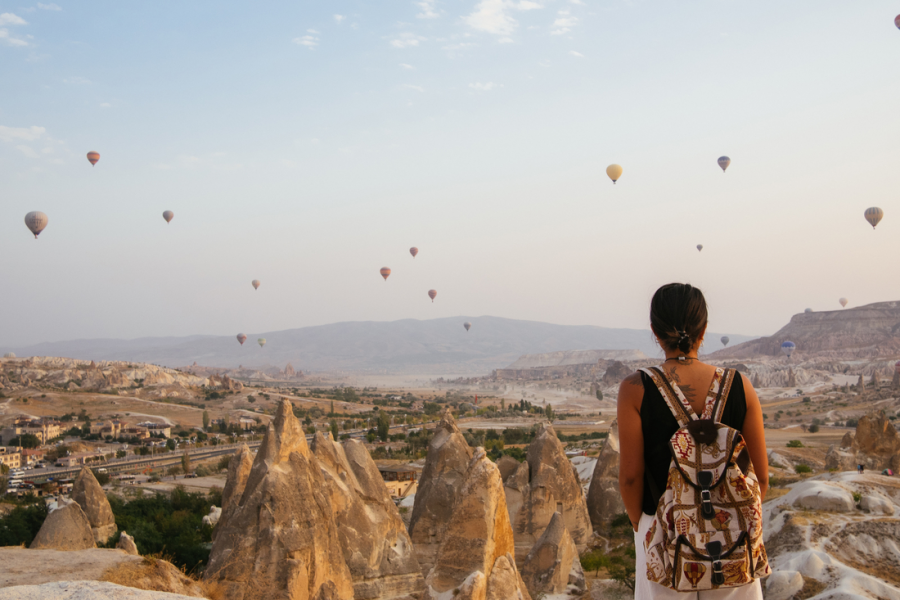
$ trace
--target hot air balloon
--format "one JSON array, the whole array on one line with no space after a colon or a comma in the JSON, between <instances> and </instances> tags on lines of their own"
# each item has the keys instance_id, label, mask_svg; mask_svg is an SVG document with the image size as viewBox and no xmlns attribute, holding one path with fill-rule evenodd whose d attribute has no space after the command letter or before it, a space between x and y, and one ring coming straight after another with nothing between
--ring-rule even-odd
<instances>
[{"instance_id":1,"label":"hot air balloon","mask_svg":"<svg viewBox=\"0 0 900 600\"><path fill-rule=\"evenodd\" d=\"M260 285L260 281L255 279L251 281L251 283L254 288L254 289L258 289Z\"/></svg>"},{"instance_id":2,"label":"hot air balloon","mask_svg":"<svg viewBox=\"0 0 900 600\"><path fill-rule=\"evenodd\" d=\"M93 167L98 162L100 158L100 154L96 151L92 151L87 153L87 158L92 165Z\"/></svg>"},{"instance_id":3,"label":"hot air balloon","mask_svg":"<svg viewBox=\"0 0 900 600\"><path fill-rule=\"evenodd\" d=\"M167 211L164 211L162 216L167 223L170 223L171 221L174 217L174 213L169 210L165 210Z\"/></svg>"},{"instance_id":4,"label":"hot air balloon","mask_svg":"<svg viewBox=\"0 0 900 600\"><path fill-rule=\"evenodd\" d=\"M895 372L900 373L900 362L899 360L896 364L895 362Z\"/></svg>"},{"instance_id":5,"label":"hot air balloon","mask_svg":"<svg viewBox=\"0 0 900 600\"><path fill-rule=\"evenodd\" d=\"M842 307L847 307L845 306L849 303L848 302L847 298L840 298L839 301Z\"/></svg>"},{"instance_id":6,"label":"hot air balloon","mask_svg":"<svg viewBox=\"0 0 900 600\"><path fill-rule=\"evenodd\" d=\"M391 273L391 269L387 267L384 267L380 269L380 273L382 277L383 277L385 281L387 280Z\"/></svg>"},{"instance_id":7,"label":"hot air balloon","mask_svg":"<svg viewBox=\"0 0 900 600\"><path fill-rule=\"evenodd\" d=\"M25 223L28 228L34 235L35 239L37 239L39 234L44 230L48 223L48 219L47 215L39 211L31 211L25 217Z\"/></svg>"},{"instance_id":8,"label":"hot air balloon","mask_svg":"<svg viewBox=\"0 0 900 600\"><path fill-rule=\"evenodd\" d=\"M702 244L698 244L696 247L698 251L702 251L703 247L703 245Z\"/></svg>"},{"instance_id":9,"label":"hot air balloon","mask_svg":"<svg viewBox=\"0 0 900 600\"><path fill-rule=\"evenodd\" d=\"M806 313L813 313L813 309L809 308L807 308L803 311Z\"/></svg>"},{"instance_id":10,"label":"hot air balloon","mask_svg":"<svg viewBox=\"0 0 900 600\"><path fill-rule=\"evenodd\" d=\"M4 358L16 358L16 357L15 353L9 352L3 355Z\"/></svg>"},{"instance_id":11,"label":"hot air balloon","mask_svg":"<svg viewBox=\"0 0 900 600\"><path fill-rule=\"evenodd\" d=\"M431 299L433 303L433 301L437 294L436 290L432 290L429 290L428 295Z\"/></svg>"},{"instance_id":12,"label":"hot air balloon","mask_svg":"<svg viewBox=\"0 0 900 600\"><path fill-rule=\"evenodd\" d=\"M236 337L236 338L242 346L245 341L246 341L247 337L244 333L239 333Z\"/></svg>"},{"instance_id":13,"label":"hot air balloon","mask_svg":"<svg viewBox=\"0 0 900 600\"><path fill-rule=\"evenodd\" d=\"M471 323L469 322L465 322L463 325L466 331L469 331L471 327Z\"/></svg>"},{"instance_id":14,"label":"hot air balloon","mask_svg":"<svg viewBox=\"0 0 900 600\"><path fill-rule=\"evenodd\" d=\"M413 258L415 258L417 255L419 251L417 247L411 247L409 251Z\"/></svg>"},{"instance_id":15,"label":"hot air balloon","mask_svg":"<svg viewBox=\"0 0 900 600\"><path fill-rule=\"evenodd\" d=\"M720 340L723 345L723 346L727 346L730 340L731 339L727 336L722 336L720 339Z\"/></svg>"},{"instance_id":16,"label":"hot air balloon","mask_svg":"<svg viewBox=\"0 0 900 600\"><path fill-rule=\"evenodd\" d=\"M898 15L895 19L894 21L895 25L899 30L900 28L900 15Z\"/></svg>"},{"instance_id":17,"label":"hot air balloon","mask_svg":"<svg viewBox=\"0 0 900 600\"><path fill-rule=\"evenodd\" d=\"M865 219L871 224L874 230L877 225L882 219L884 215L884 213L882 209L878 207L871 207L866 209L864 215Z\"/></svg>"},{"instance_id":18,"label":"hot air balloon","mask_svg":"<svg viewBox=\"0 0 900 600\"><path fill-rule=\"evenodd\" d=\"M728 156L722 156L718 158L717 162L720 167L724 173L730 164L731 160Z\"/></svg>"},{"instance_id":19,"label":"hot air balloon","mask_svg":"<svg viewBox=\"0 0 900 600\"><path fill-rule=\"evenodd\" d=\"M264 338L259 338L258 341L258 343L261 348L265 346L266 344L266 339Z\"/></svg>"},{"instance_id":20,"label":"hot air balloon","mask_svg":"<svg viewBox=\"0 0 900 600\"><path fill-rule=\"evenodd\" d=\"M607 167L606 171L608 175L614 184L621 176L623 172L623 168L617 164L612 164Z\"/></svg>"},{"instance_id":21,"label":"hot air balloon","mask_svg":"<svg viewBox=\"0 0 900 600\"><path fill-rule=\"evenodd\" d=\"M784 341L781 346L781 350L789 359L796 347L796 346L793 342L789 341Z\"/></svg>"}]
</instances>

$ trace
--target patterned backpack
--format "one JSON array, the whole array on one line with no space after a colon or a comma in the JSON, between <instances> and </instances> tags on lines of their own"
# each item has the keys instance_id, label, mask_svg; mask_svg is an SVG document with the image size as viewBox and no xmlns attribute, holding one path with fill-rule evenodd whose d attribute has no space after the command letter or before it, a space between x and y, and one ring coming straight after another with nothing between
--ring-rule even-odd
<instances>
[{"instance_id":1,"label":"patterned backpack","mask_svg":"<svg viewBox=\"0 0 900 600\"><path fill-rule=\"evenodd\" d=\"M692 592L742 586L771 573L763 542L761 493L747 448L740 432L720 422L735 374L734 370L718 368L707 396L702 417L698 418L680 389L661 368L640 369L652 379L681 427L668 442L672 456L666 487L661 496L655 517L644 540L649 580L680 592Z\"/></svg>"}]
</instances>

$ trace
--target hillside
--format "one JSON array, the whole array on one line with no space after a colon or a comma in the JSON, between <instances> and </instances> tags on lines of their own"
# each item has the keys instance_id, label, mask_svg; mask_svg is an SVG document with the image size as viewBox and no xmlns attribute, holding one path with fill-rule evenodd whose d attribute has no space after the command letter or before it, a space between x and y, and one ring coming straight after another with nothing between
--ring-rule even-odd
<instances>
[{"instance_id":1,"label":"hillside","mask_svg":"<svg viewBox=\"0 0 900 600\"><path fill-rule=\"evenodd\" d=\"M492 317L461 317L421 321L411 319L389 322L348 322L274 332L245 332L249 340L241 347L233 336L193 336L181 338L143 338L132 340L81 340L47 343L21 348L1 348L2 352L14 351L18 356L62 356L85 360L125 360L177 367L193 365L235 368L239 366L261 368L290 364L303 372L320 371L388 372L410 374L483 374L508 365L523 355L583 349L614 350L635 349L654 357L658 351L649 330L607 328L592 326L570 326ZM261 349L254 341L259 337L266 337L267 345ZM746 340L747 336L728 334L735 342ZM466 320L473 324L468 332L461 326ZM721 334L715 333L710 339L717 339Z\"/></svg>"},{"instance_id":2,"label":"hillside","mask_svg":"<svg viewBox=\"0 0 900 600\"><path fill-rule=\"evenodd\" d=\"M513 363L505 368L512 369L523 369L541 367L592 364L596 363L600 360L615 360L624 361L645 359L649 357L640 350L575 350L536 354L529 354L521 356Z\"/></svg>"},{"instance_id":3,"label":"hillside","mask_svg":"<svg viewBox=\"0 0 900 600\"><path fill-rule=\"evenodd\" d=\"M788 324L771 336L756 339L720 350L710 355L711 359L718 360L732 358L742 359L763 356L781 356L781 343L788 340L797 344L793 357L799 361L812 358L835 359L856 359L894 356L900 354L900 302L892 301L876 303L854 308L831 311L803 313L795 314Z\"/></svg>"}]
</instances>

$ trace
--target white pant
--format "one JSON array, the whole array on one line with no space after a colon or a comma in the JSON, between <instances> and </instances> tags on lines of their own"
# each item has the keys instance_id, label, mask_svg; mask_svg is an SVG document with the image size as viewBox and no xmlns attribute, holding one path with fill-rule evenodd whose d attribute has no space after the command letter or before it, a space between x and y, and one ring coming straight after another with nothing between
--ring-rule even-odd
<instances>
[{"instance_id":1,"label":"white pant","mask_svg":"<svg viewBox=\"0 0 900 600\"><path fill-rule=\"evenodd\" d=\"M644 540L654 517L643 513L639 522L638 531L635 535L636 556L635 589L635 600L693 600L696 594L696 600L763 600L760 579L755 580L752 584L737 587L696 592L678 592L648 580L646 574L646 557L644 549Z\"/></svg>"}]
</instances>

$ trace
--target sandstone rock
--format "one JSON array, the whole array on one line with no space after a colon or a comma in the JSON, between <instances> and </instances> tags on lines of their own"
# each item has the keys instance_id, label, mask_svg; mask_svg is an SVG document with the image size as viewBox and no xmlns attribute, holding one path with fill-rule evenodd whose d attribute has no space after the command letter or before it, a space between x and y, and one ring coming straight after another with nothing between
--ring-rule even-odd
<instances>
[{"instance_id":1,"label":"sandstone rock","mask_svg":"<svg viewBox=\"0 0 900 600\"><path fill-rule=\"evenodd\" d=\"M599 529L616 515L625 511L619 488L618 478L619 474L619 446L617 420L613 420L608 436L598 457L593 473L587 497L587 506L593 528Z\"/></svg>"},{"instance_id":2,"label":"sandstone rock","mask_svg":"<svg viewBox=\"0 0 900 600\"><path fill-rule=\"evenodd\" d=\"M515 537L517 558L524 558L548 525L554 513L559 512L576 546L583 547L592 535L592 528L579 479L551 425L544 424L528 448L526 461L518 471L504 482L508 495L516 499L516 493L521 494L521 505L517 499L509 505L510 517Z\"/></svg>"},{"instance_id":3,"label":"sandstone rock","mask_svg":"<svg viewBox=\"0 0 900 600\"><path fill-rule=\"evenodd\" d=\"M805 508L811 510L817 510L841 512L849 512L855 509L855 502L851 493L843 488L821 481L807 481L795 488L798 492L792 506Z\"/></svg>"},{"instance_id":4,"label":"sandstone rock","mask_svg":"<svg viewBox=\"0 0 900 600\"><path fill-rule=\"evenodd\" d=\"M860 375L858 380L857 387L857 393L861 393L866 391L866 386L862 375Z\"/></svg>"},{"instance_id":5,"label":"sandstone rock","mask_svg":"<svg viewBox=\"0 0 900 600\"><path fill-rule=\"evenodd\" d=\"M421 591L424 583L407 530L377 468L364 444L355 440L349 440L342 445L317 432L313 442L312 450L318 460L329 489L343 555L354 581L354 596L355 600L384 599L405 596Z\"/></svg>"},{"instance_id":6,"label":"sandstone rock","mask_svg":"<svg viewBox=\"0 0 900 600\"><path fill-rule=\"evenodd\" d=\"M131 555L139 555L139 552L133 537L123 530L120 535L119 540L116 545L116 548L122 550Z\"/></svg>"},{"instance_id":7,"label":"sandstone rock","mask_svg":"<svg viewBox=\"0 0 900 600\"><path fill-rule=\"evenodd\" d=\"M50 512L30 546L33 549L82 550L95 547L95 541L89 520L77 502L71 502Z\"/></svg>"},{"instance_id":8,"label":"sandstone rock","mask_svg":"<svg viewBox=\"0 0 900 600\"><path fill-rule=\"evenodd\" d=\"M434 563L434 557L443 538L459 488L463 480L472 456L472 452L449 411L445 411L429 445L429 449L422 475L419 482L409 527L410 538L415 545L418 560L425 575Z\"/></svg>"},{"instance_id":9,"label":"sandstone rock","mask_svg":"<svg viewBox=\"0 0 900 600\"><path fill-rule=\"evenodd\" d=\"M191 596L154 591L142 590L106 582L90 581L67 581L65 582L55 582L38 585L29 585L17 586L0 589L0 600L196 600Z\"/></svg>"},{"instance_id":10,"label":"sandstone rock","mask_svg":"<svg viewBox=\"0 0 900 600\"><path fill-rule=\"evenodd\" d=\"M855 470L857 464L855 454L842 451L832 444L826 454L825 461L825 469L842 471L851 470Z\"/></svg>"},{"instance_id":11,"label":"sandstone rock","mask_svg":"<svg viewBox=\"0 0 900 600\"><path fill-rule=\"evenodd\" d=\"M426 580L427 587L424 598L437 600L451 590L460 589L456 598L494 598L530 600L530 596L516 569L514 557L515 544L506 506L502 480L497 466L487 458L482 447L475 452L456 495L456 500L432 569Z\"/></svg>"},{"instance_id":12,"label":"sandstone rock","mask_svg":"<svg viewBox=\"0 0 900 600\"><path fill-rule=\"evenodd\" d=\"M803 588L804 582L803 577L798 571L777 571L770 575L766 581L766 600L787 600L792 597Z\"/></svg>"},{"instance_id":13,"label":"sandstone rock","mask_svg":"<svg viewBox=\"0 0 900 600\"><path fill-rule=\"evenodd\" d=\"M283 400L273 421L268 427L240 497L235 494L230 498L218 526L205 577L220 584L227 600L267 598L349 600L353 598L353 585L350 571L344 560L327 484L318 461L311 453L299 423L293 414L291 402Z\"/></svg>"},{"instance_id":14,"label":"sandstone rock","mask_svg":"<svg viewBox=\"0 0 900 600\"><path fill-rule=\"evenodd\" d=\"M117 530L113 513L105 493L93 473L88 467L84 466L77 477L74 484L71 498L80 505L90 523L95 541L100 544L105 543Z\"/></svg>"},{"instance_id":15,"label":"sandstone rock","mask_svg":"<svg viewBox=\"0 0 900 600\"><path fill-rule=\"evenodd\" d=\"M243 494L251 470L253 465L253 455L248 446L244 443L235 453L230 460L228 470L226 482L222 495L222 511L227 511L232 500L238 501Z\"/></svg>"},{"instance_id":16,"label":"sandstone rock","mask_svg":"<svg viewBox=\"0 0 900 600\"><path fill-rule=\"evenodd\" d=\"M854 438L854 445L859 451L868 455L891 456L900 452L900 436L883 411L860 417Z\"/></svg>"},{"instance_id":17,"label":"sandstone rock","mask_svg":"<svg viewBox=\"0 0 900 600\"><path fill-rule=\"evenodd\" d=\"M861 497L859 507L864 511L877 514L890 515L894 515L895 511L893 503L887 498L879 494L867 493Z\"/></svg>"},{"instance_id":18,"label":"sandstone rock","mask_svg":"<svg viewBox=\"0 0 900 600\"><path fill-rule=\"evenodd\" d=\"M620 361L613 361L607 368L603 376L602 381L604 385L609 386L620 383L624 378L631 374L633 370Z\"/></svg>"},{"instance_id":19,"label":"sandstone rock","mask_svg":"<svg viewBox=\"0 0 900 600\"><path fill-rule=\"evenodd\" d=\"M560 513L554 513L550 523L525 560L522 572L522 577L531 595L535 597L541 594L556 594L564 592L571 585L580 593L585 592L585 580L577 548L565 527Z\"/></svg>"}]
</instances>

